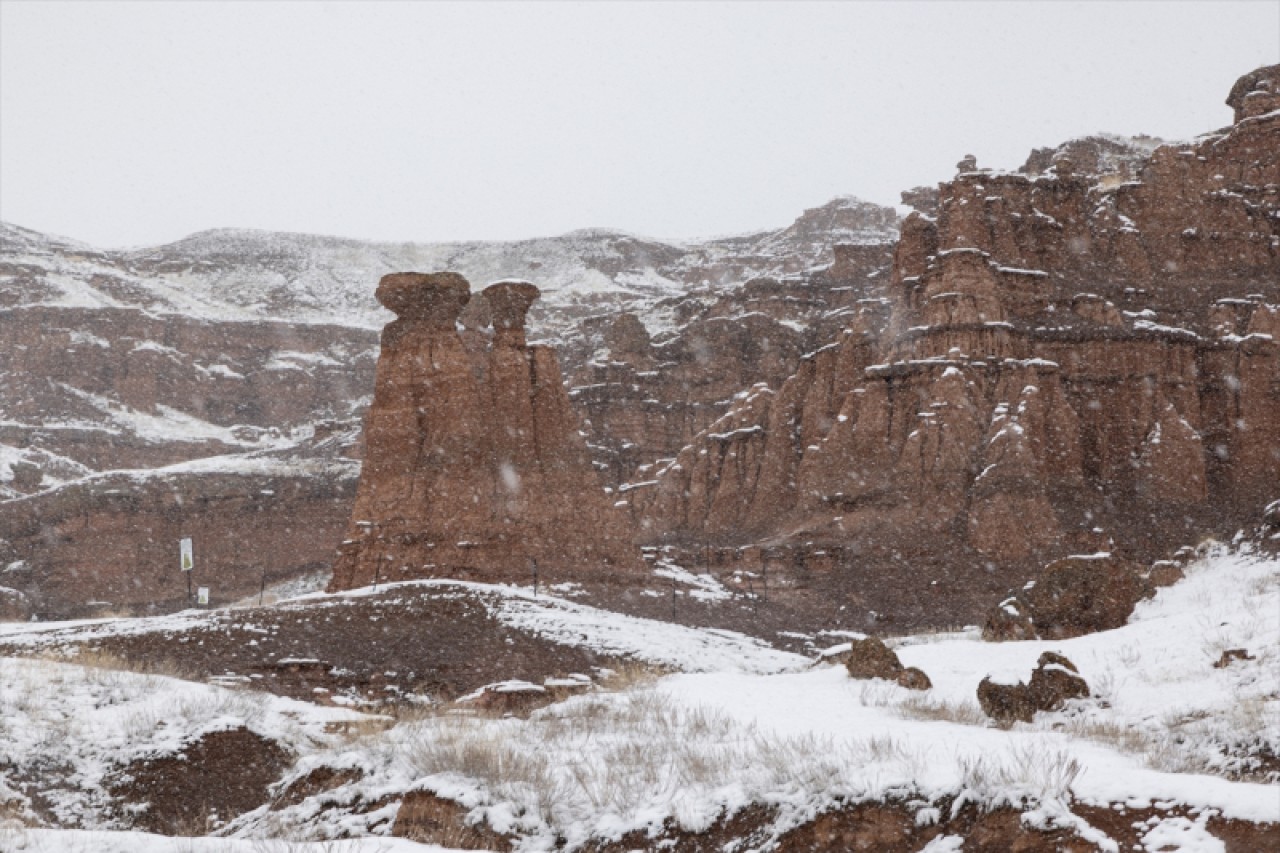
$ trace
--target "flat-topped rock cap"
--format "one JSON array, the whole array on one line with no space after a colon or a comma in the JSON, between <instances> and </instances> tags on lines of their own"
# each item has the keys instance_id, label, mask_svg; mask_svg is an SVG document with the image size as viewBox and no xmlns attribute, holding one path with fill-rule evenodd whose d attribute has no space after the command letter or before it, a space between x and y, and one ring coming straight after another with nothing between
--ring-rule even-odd
<instances>
[{"instance_id":1,"label":"flat-topped rock cap","mask_svg":"<svg viewBox=\"0 0 1280 853\"><path fill-rule=\"evenodd\" d=\"M452 329L462 310L470 299L470 285L462 275L454 272L420 273L416 272L400 272L383 276L374 294L379 302L402 318L426 321L436 328Z\"/></svg>"},{"instance_id":2,"label":"flat-topped rock cap","mask_svg":"<svg viewBox=\"0 0 1280 853\"><path fill-rule=\"evenodd\" d=\"M534 285L526 281L504 280L490 285L483 290L483 294L490 306L492 327L496 330L520 330L524 328L526 315L531 305L540 295L540 290Z\"/></svg>"}]
</instances>

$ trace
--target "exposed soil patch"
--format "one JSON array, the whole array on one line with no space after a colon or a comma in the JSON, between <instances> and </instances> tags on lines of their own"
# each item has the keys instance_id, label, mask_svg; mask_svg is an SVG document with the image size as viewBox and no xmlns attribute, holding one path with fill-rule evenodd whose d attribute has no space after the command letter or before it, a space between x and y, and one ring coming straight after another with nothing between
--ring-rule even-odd
<instances>
[{"instance_id":1,"label":"exposed soil patch","mask_svg":"<svg viewBox=\"0 0 1280 853\"><path fill-rule=\"evenodd\" d=\"M325 766L319 766L288 784L276 797L272 802L272 808L279 809L297 805L309 798L360 780L364 772L357 768L348 768L342 769Z\"/></svg>"},{"instance_id":2,"label":"exposed soil patch","mask_svg":"<svg viewBox=\"0 0 1280 853\"><path fill-rule=\"evenodd\" d=\"M318 701L345 694L394 703L413 693L447 701L496 681L517 678L541 683L546 677L591 672L593 668L619 664L620 660L571 646L560 645L499 623L484 606L484 593L461 589L408 587L364 597L338 597L260 608L211 612L204 622L180 629L92 637L91 630L71 628L51 633L42 651L92 649L117 656L140 668L163 665L193 678L214 678L229 684L239 683L294 698ZM32 647L0 640L0 654L19 656L31 653Z\"/></svg>"},{"instance_id":3,"label":"exposed soil patch","mask_svg":"<svg viewBox=\"0 0 1280 853\"><path fill-rule=\"evenodd\" d=\"M122 801L124 810L135 814L130 821L135 828L167 835L203 835L235 816L254 809L268 800L270 786L279 779L290 763L290 755L273 741L242 728L209 733L186 746L178 753L136 761L122 769L109 786L110 793Z\"/></svg>"},{"instance_id":4,"label":"exposed soil patch","mask_svg":"<svg viewBox=\"0 0 1280 853\"><path fill-rule=\"evenodd\" d=\"M653 836L638 830L615 840L594 840L577 849L583 853L631 853L638 850L662 850L671 853L719 853L726 849L747 849L776 841L775 853L847 853L852 850L879 853L916 853L936 838L960 835L966 852L983 853L1091 853L1104 849L1067 828L1037 828L1024 822L1022 812L1007 807L988 811L969 806L951 814L952 800L942 800L923 813L920 803L876 802L845 806L827 811L800 826L778 835L773 826L779 815L775 808L755 804L715 822L703 832L689 832L670 820ZM421 790L406 795L392 834L426 843L446 844L462 849L508 849L512 839L466 822L466 808ZM1111 808L1073 804L1073 812L1118 843L1122 850L1143 849L1142 838L1156 823L1172 817L1195 821L1199 815L1183 807L1132 809L1117 805ZM1205 823L1209 832L1225 844L1227 853L1247 853L1280 848L1280 823L1256 824L1210 816Z\"/></svg>"}]
</instances>

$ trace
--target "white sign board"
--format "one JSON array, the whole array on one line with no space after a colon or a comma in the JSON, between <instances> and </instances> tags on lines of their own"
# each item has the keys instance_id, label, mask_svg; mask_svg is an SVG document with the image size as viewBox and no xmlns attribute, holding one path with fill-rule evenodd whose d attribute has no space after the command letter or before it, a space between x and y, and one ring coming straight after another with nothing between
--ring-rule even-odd
<instances>
[{"instance_id":1,"label":"white sign board","mask_svg":"<svg viewBox=\"0 0 1280 853\"><path fill-rule=\"evenodd\" d=\"M197 587L197 603L202 606L207 606L209 603L209 587Z\"/></svg>"},{"instance_id":2,"label":"white sign board","mask_svg":"<svg viewBox=\"0 0 1280 853\"><path fill-rule=\"evenodd\" d=\"M180 539L180 566L182 571L191 571L193 568L193 552L192 539L188 537Z\"/></svg>"}]
</instances>

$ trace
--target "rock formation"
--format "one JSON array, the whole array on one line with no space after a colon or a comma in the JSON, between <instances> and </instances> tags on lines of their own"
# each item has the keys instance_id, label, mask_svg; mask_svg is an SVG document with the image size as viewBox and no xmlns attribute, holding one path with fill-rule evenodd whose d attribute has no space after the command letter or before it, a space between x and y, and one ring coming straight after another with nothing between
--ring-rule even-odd
<instances>
[{"instance_id":1,"label":"rock formation","mask_svg":"<svg viewBox=\"0 0 1280 853\"><path fill-rule=\"evenodd\" d=\"M877 638L870 637L852 640L850 650L842 655L845 666L851 678L860 679L877 678L894 681L904 688L915 690L926 690L932 687L931 681L923 671L915 667L904 667L896 653Z\"/></svg>"},{"instance_id":2,"label":"rock formation","mask_svg":"<svg viewBox=\"0 0 1280 853\"><path fill-rule=\"evenodd\" d=\"M1264 115L1280 109L1280 65L1273 65L1258 69L1240 78L1230 92L1226 102L1234 111L1234 120L1237 124L1245 119Z\"/></svg>"},{"instance_id":3,"label":"rock formation","mask_svg":"<svg viewBox=\"0 0 1280 853\"><path fill-rule=\"evenodd\" d=\"M1024 173L996 173L971 164L938 190L935 215L914 212L904 221L888 292L891 314L885 326L857 316L836 342L805 357L797 371L780 386L754 388L666 465L640 475L626 492L634 517L649 539L699 551L717 547L719 566L748 569L772 557L774 583L861 610L868 620L937 621L930 613L944 589L952 618L977 619L983 595L1019 582L1050 559L1115 547L1145 561L1209 532L1232 532L1264 506L1280 477L1280 113L1263 110L1275 88L1274 68L1244 77L1231 94L1238 121L1227 129L1182 146L1091 142L1032 159Z\"/></svg>"},{"instance_id":4,"label":"rock formation","mask_svg":"<svg viewBox=\"0 0 1280 853\"><path fill-rule=\"evenodd\" d=\"M982 680L977 689L977 697L982 710L991 718L1006 725L1016 721L1031 722L1036 712L1060 710L1069 699L1087 698L1090 694L1089 686L1069 659L1055 652L1043 652L1040 657L1028 683L1004 684L994 681L989 677Z\"/></svg>"},{"instance_id":5,"label":"rock formation","mask_svg":"<svg viewBox=\"0 0 1280 853\"><path fill-rule=\"evenodd\" d=\"M1126 623L1138 601L1150 595L1155 584L1143 576L1138 566L1105 553L1071 556L1051 563L1041 575L995 607L988 616L983 628L983 638L990 640L1063 639L1120 627Z\"/></svg>"},{"instance_id":6,"label":"rock formation","mask_svg":"<svg viewBox=\"0 0 1280 853\"><path fill-rule=\"evenodd\" d=\"M379 244L310 235L228 230L204 232L168 245L134 250L103 250L0 222L0 468L0 570L4 584L20 587L40 617L163 610L185 605L185 585L173 569L174 540L202 506L219 508L196 531L216 600L256 593L265 566L270 581L310 574L329 562L349 520L361 448L359 428L374 382L379 328L386 318L367 283L392 270L445 264L491 278L537 274L546 289L530 313L530 329L557 346L595 465L606 485L618 487L640 466L674 454L728 407L735 391L759 381L779 382L792 372L801 355L840 326L840 312L883 285L899 218L891 209L843 198L806 212L787 229L676 246L600 229L512 243ZM477 293L458 320L468 329L488 329L492 323L487 300ZM342 448L328 447L329 465L310 453L332 429L346 436ZM839 277L813 269L830 260L835 243L845 253ZM29 522L35 512L52 518L45 531ZM96 529L112 544L94 548ZM265 460L270 473L250 474ZM198 460L189 470L164 469Z\"/></svg>"},{"instance_id":7,"label":"rock formation","mask_svg":"<svg viewBox=\"0 0 1280 853\"><path fill-rule=\"evenodd\" d=\"M381 582L430 577L528 583L561 581L635 568L641 564L626 517L612 507L595 477L551 348L526 344L523 322L539 290L526 282L499 282L484 290L493 333L459 328L458 319L471 296L464 277L450 272L432 274L400 273L383 277L376 298L398 316L384 329L373 402L366 419L364 464L347 539L341 546L329 589L342 590Z\"/></svg>"}]
</instances>

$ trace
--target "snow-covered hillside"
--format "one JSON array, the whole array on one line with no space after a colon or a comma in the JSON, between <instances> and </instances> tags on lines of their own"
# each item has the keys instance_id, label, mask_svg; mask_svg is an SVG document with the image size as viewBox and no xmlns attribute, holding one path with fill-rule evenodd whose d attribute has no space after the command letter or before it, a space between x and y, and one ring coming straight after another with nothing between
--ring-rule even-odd
<instances>
[{"instance_id":1,"label":"snow-covered hillside","mask_svg":"<svg viewBox=\"0 0 1280 853\"><path fill-rule=\"evenodd\" d=\"M650 838L724 830L726 816L756 814L752 849L762 849L826 815L874 802L903 812L933 852L967 850L958 814L1008 812L1020 816L1021 830L1060 834L1095 850L1223 851L1222 829L1280 821L1274 760L1280 745L1280 559L1243 548L1214 548L1187 569L1185 579L1142 603L1125 627L1057 642L984 643L975 631L906 637L892 641L904 663L924 669L934 686L920 693L880 680L855 681L826 654L810 664L722 634L636 620L510 590L495 597L494 617L557 632L556 642L604 643L684 672L577 695L522 717L497 718L451 710L411 715L392 725L363 726L356 738L307 733L308 727L351 714L156 677L92 671L53 663L9 660L0 667L5 715L0 740L13 761L0 772L0 792L9 797L10 836L39 851L101 838L101 849L174 850L160 839L108 834L17 828L17 822L40 823L26 810L15 776L40 754L66 767L67 808L81 808L82 829L123 828L83 810L111 757L145 751L157 736L176 743L212 726L244 725L287 741L299 757L276 791L319 777L337 779L327 791L274 801L231 821L222 831L228 840L205 842L210 853L238 851L244 839L320 839L390 833L397 806L430 793L454 805L467 824L529 851L577 848L593 839ZM1039 655L1052 649L1076 663L1093 695L1003 729L986 719L974 699L981 678L1025 679ZM144 713L170 721L170 728L136 743L121 734ZM711 650L739 649L741 662L695 654L690 667L675 650L701 642ZM13 627L7 638L25 635L36 645L57 633ZM110 621L92 626L99 643L114 632ZM1244 652L1227 665L1215 666L1228 648Z\"/></svg>"},{"instance_id":2,"label":"snow-covered hillside","mask_svg":"<svg viewBox=\"0 0 1280 853\"><path fill-rule=\"evenodd\" d=\"M622 305L642 313L660 298L680 295L691 285L729 286L759 275L777 275L829 262L834 243L888 243L897 238L895 211L845 196L807 212L786 228L740 237L681 243L653 240L607 229L587 229L553 237L504 242L382 243L314 235L230 229L204 231L167 245L131 250L103 250L7 224L0 224L0 279L6 292L0 304L73 307L137 307L155 314L172 314L217 321L275 321L329 324L377 329L392 317L373 300L373 286L384 273L406 270L462 272L477 288L499 279L515 277L532 280L543 290L543 302L533 320L538 334L556 333L537 319L576 305Z\"/></svg>"}]
</instances>

